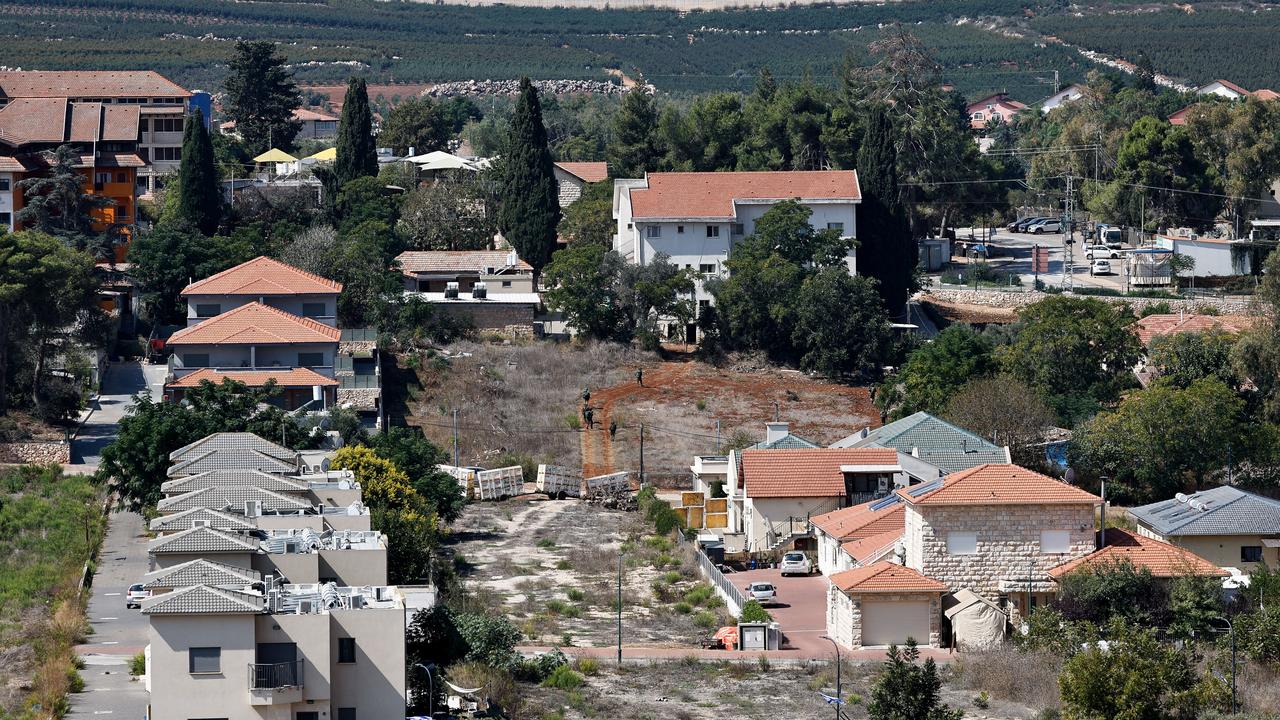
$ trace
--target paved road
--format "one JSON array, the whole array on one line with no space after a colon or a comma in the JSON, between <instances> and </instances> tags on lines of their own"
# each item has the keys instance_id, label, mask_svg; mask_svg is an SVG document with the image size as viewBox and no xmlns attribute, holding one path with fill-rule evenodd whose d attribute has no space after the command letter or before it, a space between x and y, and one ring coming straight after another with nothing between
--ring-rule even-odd
<instances>
[{"instance_id":1,"label":"paved road","mask_svg":"<svg viewBox=\"0 0 1280 720\"><path fill-rule=\"evenodd\" d=\"M772 583L777 591L778 604L765 607L775 621L779 623L787 640L787 648L798 651L808 657L822 657L832 651L830 643L820 637L826 634L826 593L828 582L826 578L820 575L805 577L782 577L778 569L761 569L734 573L724 576L742 591L750 584L761 581Z\"/></svg>"},{"instance_id":2,"label":"paved road","mask_svg":"<svg viewBox=\"0 0 1280 720\"><path fill-rule=\"evenodd\" d=\"M87 614L93 630L86 644L75 648L87 664L82 673L86 686L84 693L72 694L70 717L92 717L125 720L139 720L144 717L148 695L140 678L136 680L129 675L129 658L143 650L148 641L148 622L138 610L124 608L124 595L129 585L139 581L147 570L146 538L141 516L135 513L112 513L94 579Z\"/></svg>"},{"instance_id":3,"label":"paved road","mask_svg":"<svg viewBox=\"0 0 1280 720\"><path fill-rule=\"evenodd\" d=\"M113 441L118 432L118 424L136 394L149 389L152 398L158 400L162 395L166 366L145 364L137 361L112 363L104 376L100 394L88 418L78 432L72 443L72 464L66 468L72 472L94 472L100 462L102 450Z\"/></svg>"},{"instance_id":4,"label":"paved road","mask_svg":"<svg viewBox=\"0 0 1280 720\"><path fill-rule=\"evenodd\" d=\"M1020 275L1025 288L1030 288L1035 278L1031 265L1031 250L1036 244L1049 249L1049 272L1040 274L1040 279L1051 285L1063 285L1064 246L1062 234L1047 234L1038 236L1024 233L1010 233L1001 229L996 232L992 243L1007 253L991 258L988 262L993 268L1011 271ZM1093 276L1089 274L1090 265L1085 256L1085 244L1077 232L1073 255L1072 276L1075 285L1106 288L1125 291L1125 279L1123 273L1123 260L1111 260L1113 274ZM957 230L957 243L968 243L968 230ZM939 281L934 275L935 284ZM955 252L959 256L958 246ZM952 267L963 267L959 264Z\"/></svg>"}]
</instances>

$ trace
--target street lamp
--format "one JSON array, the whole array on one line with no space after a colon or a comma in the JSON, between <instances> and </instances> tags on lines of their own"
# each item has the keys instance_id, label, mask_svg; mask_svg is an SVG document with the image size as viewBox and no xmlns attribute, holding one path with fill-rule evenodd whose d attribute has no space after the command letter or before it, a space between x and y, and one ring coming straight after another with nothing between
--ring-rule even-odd
<instances>
[{"instance_id":1,"label":"street lamp","mask_svg":"<svg viewBox=\"0 0 1280 720\"><path fill-rule=\"evenodd\" d=\"M428 717L434 717L434 683L432 674L432 670L436 667L434 663L429 663L425 665L421 663L414 663L415 667L423 669L426 673L429 684L429 712Z\"/></svg>"},{"instance_id":2,"label":"street lamp","mask_svg":"<svg viewBox=\"0 0 1280 720\"><path fill-rule=\"evenodd\" d=\"M1230 620L1224 617L1217 617L1209 619L1220 621L1226 624L1230 636L1232 659L1231 690L1232 696L1232 714L1238 713L1237 698L1237 687L1236 680L1237 674L1236 651L1236 644L1234 631L1234 627Z\"/></svg>"},{"instance_id":3,"label":"street lamp","mask_svg":"<svg viewBox=\"0 0 1280 720\"><path fill-rule=\"evenodd\" d=\"M825 639L832 643L836 657L836 696L834 704L836 709L835 720L841 720L841 705L843 704L841 684L841 661L839 647L837 643L830 636L822 635L820 639Z\"/></svg>"}]
</instances>

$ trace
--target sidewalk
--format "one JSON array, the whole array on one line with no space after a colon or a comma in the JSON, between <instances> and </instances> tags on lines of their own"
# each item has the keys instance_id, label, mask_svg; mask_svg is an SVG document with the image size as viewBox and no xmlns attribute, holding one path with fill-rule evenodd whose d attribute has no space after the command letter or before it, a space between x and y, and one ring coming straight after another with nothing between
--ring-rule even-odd
<instances>
[{"instance_id":1,"label":"sidewalk","mask_svg":"<svg viewBox=\"0 0 1280 720\"><path fill-rule=\"evenodd\" d=\"M828 642L827 652L792 650L762 651L734 651L694 648L639 646L623 646L623 663L655 663L679 661L689 658L710 662L721 660L757 660L763 655L772 662L785 663L800 663L812 661L829 661L833 659L833 652ZM557 649L572 658L590 657L602 661L616 661L617 647L562 647ZM887 658L887 648L864 648L857 650L841 649L841 659L854 662L881 662ZM932 658L938 663L948 662L960 656L945 649L919 648L921 659ZM517 646L516 651L525 655L549 652L555 648L548 646Z\"/></svg>"}]
</instances>

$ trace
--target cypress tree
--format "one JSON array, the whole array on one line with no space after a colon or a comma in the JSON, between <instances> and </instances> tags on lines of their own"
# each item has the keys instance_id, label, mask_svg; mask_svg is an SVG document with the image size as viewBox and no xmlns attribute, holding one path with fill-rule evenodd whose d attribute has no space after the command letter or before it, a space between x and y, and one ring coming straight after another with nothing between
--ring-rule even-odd
<instances>
[{"instance_id":1,"label":"cypress tree","mask_svg":"<svg viewBox=\"0 0 1280 720\"><path fill-rule=\"evenodd\" d=\"M372 115L368 98L366 80L354 77L349 80L339 124L334 171L339 187L356 178L377 175L378 163L372 128Z\"/></svg>"},{"instance_id":2,"label":"cypress tree","mask_svg":"<svg viewBox=\"0 0 1280 720\"><path fill-rule=\"evenodd\" d=\"M511 131L500 167L500 188L497 224L504 237L516 250L520 257L531 265L537 274L548 263L555 248L560 213L557 188L537 91L527 77L521 80L521 91L511 119Z\"/></svg>"},{"instance_id":3,"label":"cypress tree","mask_svg":"<svg viewBox=\"0 0 1280 720\"><path fill-rule=\"evenodd\" d=\"M858 214L858 236L860 244L857 254L857 263L860 273L878 279L880 295L891 316L898 315L905 304L917 263L916 250L901 202L892 122L884 108L873 111L858 155L857 163L862 199Z\"/></svg>"},{"instance_id":4,"label":"cypress tree","mask_svg":"<svg viewBox=\"0 0 1280 720\"><path fill-rule=\"evenodd\" d=\"M628 93L623 100L614 122L614 142L609 146L607 155L614 176L627 178L642 177L646 170L653 170L660 154L657 134L659 122L658 112L653 99L644 88L637 88Z\"/></svg>"},{"instance_id":5,"label":"cypress tree","mask_svg":"<svg viewBox=\"0 0 1280 720\"><path fill-rule=\"evenodd\" d=\"M179 175L178 215L208 237L217 231L222 215L222 200L211 140L205 127L202 111L197 109L187 115L184 128Z\"/></svg>"}]
</instances>

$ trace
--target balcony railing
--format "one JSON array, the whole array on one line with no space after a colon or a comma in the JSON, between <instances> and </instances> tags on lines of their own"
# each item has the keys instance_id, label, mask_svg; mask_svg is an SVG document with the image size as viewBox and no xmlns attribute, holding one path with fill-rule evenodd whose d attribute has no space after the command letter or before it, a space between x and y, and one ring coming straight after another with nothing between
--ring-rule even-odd
<instances>
[{"instance_id":1,"label":"balcony railing","mask_svg":"<svg viewBox=\"0 0 1280 720\"><path fill-rule=\"evenodd\" d=\"M375 389L380 387L380 377L376 375L344 375L338 377L341 389Z\"/></svg>"},{"instance_id":2,"label":"balcony railing","mask_svg":"<svg viewBox=\"0 0 1280 720\"><path fill-rule=\"evenodd\" d=\"M291 662L275 663L249 663L248 672L249 690L274 690L304 687L303 676L303 661L296 660Z\"/></svg>"}]
</instances>

